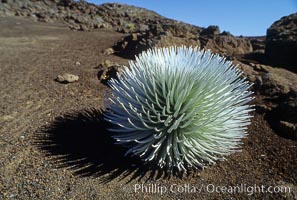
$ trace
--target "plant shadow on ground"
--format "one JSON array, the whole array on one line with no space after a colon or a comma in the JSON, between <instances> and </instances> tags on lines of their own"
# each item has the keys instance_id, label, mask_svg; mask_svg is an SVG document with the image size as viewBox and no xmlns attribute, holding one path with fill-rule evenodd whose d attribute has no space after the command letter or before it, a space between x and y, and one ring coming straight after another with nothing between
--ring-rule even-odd
<instances>
[{"instance_id":1,"label":"plant shadow on ground","mask_svg":"<svg viewBox=\"0 0 297 200\"><path fill-rule=\"evenodd\" d=\"M76 175L86 177L86 176L101 177L102 183L111 181L117 177L121 176L123 178L129 175L130 179L129 178L128 183L134 179L140 180L144 179L148 180L150 179L169 178L173 176L180 177L184 175L178 172L168 173L167 171L148 165L143 165L141 161L135 158L129 156L125 156L126 148L120 145L114 144L117 142L111 137L111 133L107 129L112 125L103 119L103 112L95 109L90 109L74 113L69 113L57 118L50 124L42 127L36 134L34 144L58 167L70 169Z\"/></svg>"}]
</instances>

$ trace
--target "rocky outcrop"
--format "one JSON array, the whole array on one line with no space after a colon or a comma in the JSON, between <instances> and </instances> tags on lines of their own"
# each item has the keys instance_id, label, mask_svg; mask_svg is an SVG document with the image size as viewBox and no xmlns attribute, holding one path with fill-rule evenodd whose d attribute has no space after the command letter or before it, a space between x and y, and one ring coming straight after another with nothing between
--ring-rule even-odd
<instances>
[{"instance_id":1,"label":"rocky outcrop","mask_svg":"<svg viewBox=\"0 0 297 200\"><path fill-rule=\"evenodd\" d=\"M142 32L148 30L148 26L151 24L158 24L160 20L165 20L167 19L163 17L155 12L142 8L140 8L128 5L112 3L108 3L98 6L98 12L102 18L110 24L116 31L124 33L131 33Z\"/></svg>"},{"instance_id":2,"label":"rocky outcrop","mask_svg":"<svg viewBox=\"0 0 297 200\"><path fill-rule=\"evenodd\" d=\"M100 28L107 28L111 29L110 24L105 21L102 16L98 15L98 7L92 4L84 2L76 2L72 0L2 0L2 2L0 5L0 16L19 16L28 17L36 21L47 22L59 22L66 23L70 29L75 30L89 31L90 30Z\"/></svg>"},{"instance_id":3,"label":"rocky outcrop","mask_svg":"<svg viewBox=\"0 0 297 200\"><path fill-rule=\"evenodd\" d=\"M179 28L181 29L185 28L184 32L187 33L189 29L193 29L192 25L187 24L166 18L152 11L142 8L122 4L112 3L108 3L100 5L99 6L82 1L66 0L0 0L0 16L21 16L28 17L36 21L49 22L59 22L66 23L72 30L89 31L101 28L110 29L124 33L140 33L148 30L151 25L169 26L164 29L168 29L172 28L172 24L180 24Z\"/></svg>"},{"instance_id":4,"label":"rocky outcrop","mask_svg":"<svg viewBox=\"0 0 297 200\"><path fill-rule=\"evenodd\" d=\"M230 56L238 54L244 54L252 52L253 50L252 46L249 40L245 38L239 38L225 32L224 31L221 35L218 26L211 26L207 28L202 28L194 26L190 27L186 24L180 23L172 23L168 24L163 24L151 25L147 31L135 34L129 35L123 38L114 45L114 49L118 52L118 55L123 56L130 59L134 59L135 55L139 54L140 52L149 48L156 47L164 47L174 45L181 46L179 45L192 46L199 46L200 48L211 49L213 52L221 54L221 55Z\"/></svg>"},{"instance_id":5,"label":"rocky outcrop","mask_svg":"<svg viewBox=\"0 0 297 200\"><path fill-rule=\"evenodd\" d=\"M201 37L200 40L202 44L202 47L207 49L211 49L213 52L218 53L225 55L229 55L244 54L251 53L253 50L252 46L249 40L245 38L241 38L235 37L231 35L218 35L212 38L205 37Z\"/></svg>"},{"instance_id":6,"label":"rocky outcrop","mask_svg":"<svg viewBox=\"0 0 297 200\"><path fill-rule=\"evenodd\" d=\"M235 37L231 34L228 32L223 31L225 32L220 33L220 30L218 26L210 26L203 30L202 30L201 34L199 38L201 45L202 48L211 49L213 52L221 54L230 56L231 55L241 54L245 54L249 53L253 51L252 45L248 39L246 38L239 37Z\"/></svg>"},{"instance_id":7,"label":"rocky outcrop","mask_svg":"<svg viewBox=\"0 0 297 200\"><path fill-rule=\"evenodd\" d=\"M266 37L264 36L261 36L257 37L247 37L247 40L248 38L252 46L254 52L263 53L265 52L265 45Z\"/></svg>"},{"instance_id":8,"label":"rocky outcrop","mask_svg":"<svg viewBox=\"0 0 297 200\"><path fill-rule=\"evenodd\" d=\"M137 55L143 51L153 47L164 47L174 45L199 46L200 46L200 42L197 38L202 29L198 27L192 27L186 24L175 22L170 22L166 21L169 23L163 25L159 24L155 25L151 25L147 31L138 33L134 33L126 36L116 43L113 48L114 48L118 55L131 59L134 59L136 55Z\"/></svg>"},{"instance_id":9,"label":"rocky outcrop","mask_svg":"<svg viewBox=\"0 0 297 200\"><path fill-rule=\"evenodd\" d=\"M149 24L157 24L161 21L174 21L165 18L154 12L141 8L121 4L111 3L103 4L99 6L82 1L66 0L1 0L0 9L0 16L22 16L32 18L33 20L45 22L62 22L67 24L73 30L89 31L93 29L103 28L116 30L117 32L130 33L139 32L147 30Z\"/></svg>"},{"instance_id":10,"label":"rocky outcrop","mask_svg":"<svg viewBox=\"0 0 297 200\"><path fill-rule=\"evenodd\" d=\"M265 52L268 58L270 63L277 66L284 67L292 71L297 72L297 13L291 15L283 17L279 20L273 23L267 31L266 48Z\"/></svg>"},{"instance_id":11,"label":"rocky outcrop","mask_svg":"<svg viewBox=\"0 0 297 200\"><path fill-rule=\"evenodd\" d=\"M291 72L285 69L279 68L274 68L270 66L259 64L255 64L251 63L248 65L235 61L236 64L240 64L240 68L244 71L245 75L248 79L248 80L254 84L252 89L255 93L255 97L256 111L261 113L265 113L266 119L277 132L281 136L292 139L297 139L297 129L296 131L297 123L297 74Z\"/></svg>"}]
</instances>

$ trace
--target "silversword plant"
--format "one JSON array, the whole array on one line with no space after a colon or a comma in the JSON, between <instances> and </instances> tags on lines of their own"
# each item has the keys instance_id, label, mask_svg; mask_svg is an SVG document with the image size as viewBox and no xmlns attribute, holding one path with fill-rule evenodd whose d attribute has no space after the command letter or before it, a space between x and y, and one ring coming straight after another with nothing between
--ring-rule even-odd
<instances>
[{"instance_id":1,"label":"silversword plant","mask_svg":"<svg viewBox=\"0 0 297 200\"><path fill-rule=\"evenodd\" d=\"M242 140L246 135L247 127L250 123L251 116L249 113L252 109L248 103L252 100L250 88L250 84L242 77L242 72L224 58L207 50L183 46L181 47L157 48L148 50L137 56L135 61L129 61L130 67L125 67L118 76L118 80L114 79L110 80L109 84L112 90L111 102L109 106L109 111L105 115L106 120L112 123L114 127L109 130L114 133L113 137L120 143L130 147L126 154L140 157L145 163L152 162L163 168L185 171L189 168L203 168L207 165L215 162L234 152L239 151Z\"/></svg>"}]
</instances>

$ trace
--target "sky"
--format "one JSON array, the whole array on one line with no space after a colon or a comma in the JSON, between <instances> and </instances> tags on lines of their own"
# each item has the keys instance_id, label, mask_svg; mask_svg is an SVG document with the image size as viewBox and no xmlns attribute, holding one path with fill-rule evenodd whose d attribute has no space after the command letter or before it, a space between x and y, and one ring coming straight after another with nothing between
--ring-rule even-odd
<instances>
[{"instance_id":1,"label":"sky","mask_svg":"<svg viewBox=\"0 0 297 200\"><path fill-rule=\"evenodd\" d=\"M108 0L87 0L85 1L99 5L103 3L114 2L136 6L152 10L165 17L177 20L202 27L206 27L210 25L218 25L221 31L227 31L236 36L261 36L266 35L267 28L270 27L273 22L284 16L297 12L297 0Z\"/></svg>"}]
</instances>

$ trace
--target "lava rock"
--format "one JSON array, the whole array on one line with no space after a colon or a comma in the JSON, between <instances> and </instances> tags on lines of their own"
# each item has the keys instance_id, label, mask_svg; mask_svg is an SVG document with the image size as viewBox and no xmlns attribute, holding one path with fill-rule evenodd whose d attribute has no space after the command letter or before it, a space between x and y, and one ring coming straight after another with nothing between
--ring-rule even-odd
<instances>
[{"instance_id":1,"label":"lava rock","mask_svg":"<svg viewBox=\"0 0 297 200\"><path fill-rule=\"evenodd\" d=\"M65 84L75 82L79 80L79 77L76 75L71 74L67 73L66 73L62 75L58 75L56 79L55 80L60 83L64 83Z\"/></svg>"},{"instance_id":2,"label":"lava rock","mask_svg":"<svg viewBox=\"0 0 297 200\"><path fill-rule=\"evenodd\" d=\"M213 37L220 34L220 30L218 26L208 26L206 29L202 30L201 35L207 35L209 37Z\"/></svg>"},{"instance_id":3,"label":"lava rock","mask_svg":"<svg viewBox=\"0 0 297 200\"><path fill-rule=\"evenodd\" d=\"M122 72L120 71L121 65L120 65L117 63L113 62L109 60L105 60L99 64L96 68L96 69L98 68L100 69L97 75L98 78L101 83L108 86L108 81L112 78L117 79L117 73L118 73Z\"/></svg>"},{"instance_id":4,"label":"lava rock","mask_svg":"<svg viewBox=\"0 0 297 200\"><path fill-rule=\"evenodd\" d=\"M297 72L297 13L291 15L283 17L279 20L273 23L267 31L266 44L265 54L268 56L269 62L273 65L284 67L294 72Z\"/></svg>"},{"instance_id":5,"label":"lava rock","mask_svg":"<svg viewBox=\"0 0 297 200\"><path fill-rule=\"evenodd\" d=\"M113 48L109 48L105 49L102 53L105 55L110 55L115 53L113 52L115 52Z\"/></svg>"},{"instance_id":6,"label":"lava rock","mask_svg":"<svg viewBox=\"0 0 297 200\"><path fill-rule=\"evenodd\" d=\"M224 35L220 35L216 36L212 37L214 38L207 36L202 36L200 39L202 48L211 49L212 51L216 53L220 53L224 55L228 55L245 54L250 53L253 51L252 44L251 44L249 39L245 38L240 38L232 36Z\"/></svg>"}]
</instances>

